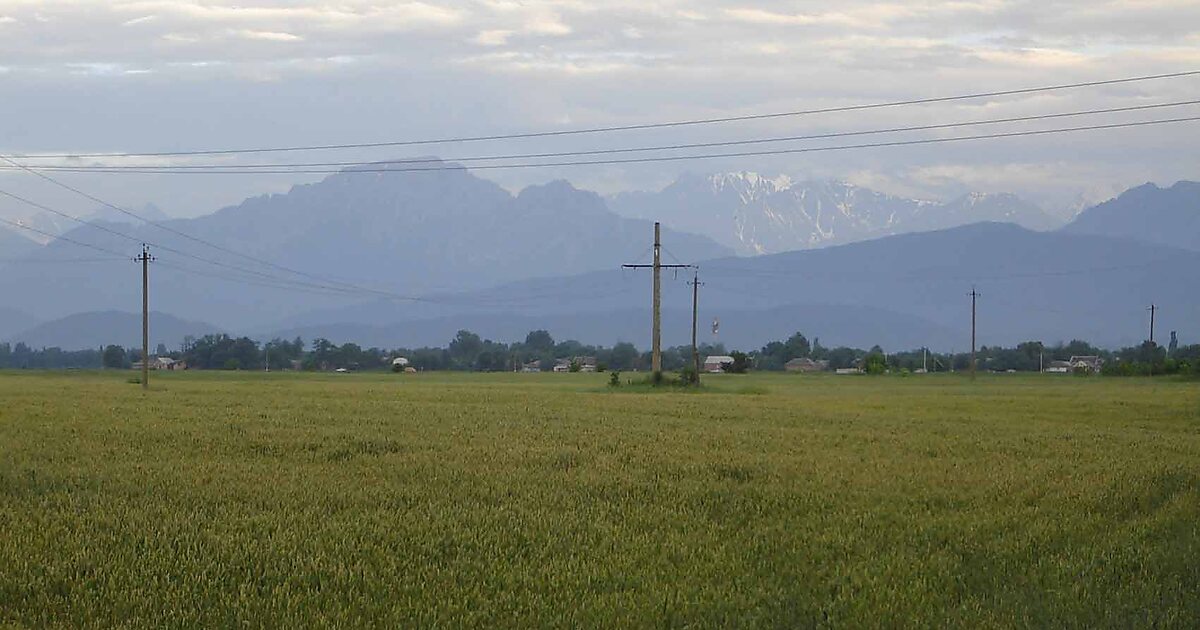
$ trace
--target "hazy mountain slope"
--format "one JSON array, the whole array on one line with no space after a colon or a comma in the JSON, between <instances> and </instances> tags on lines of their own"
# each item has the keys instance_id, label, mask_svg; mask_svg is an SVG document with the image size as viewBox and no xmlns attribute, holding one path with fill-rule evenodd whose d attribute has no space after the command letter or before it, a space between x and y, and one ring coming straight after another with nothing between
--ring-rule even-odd
<instances>
[{"instance_id":1,"label":"hazy mountain slope","mask_svg":"<svg viewBox=\"0 0 1200 630\"><path fill-rule=\"evenodd\" d=\"M5 339L13 334L26 330L35 326L40 322L37 319L21 310L5 307L0 307L0 339Z\"/></svg>"},{"instance_id":2,"label":"hazy mountain slope","mask_svg":"<svg viewBox=\"0 0 1200 630\"><path fill-rule=\"evenodd\" d=\"M0 268L16 259L21 258L35 251L39 247L38 243L17 232L20 229L6 225L0 225Z\"/></svg>"},{"instance_id":3,"label":"hazy mountain slope","mask_svg":"<svg viewBox=\"0 0 1200 630\"><path fill-rule=\"evenodd\" d=\"M797 305L845 307L844 312L893 312L898 330L903 318L927 323L943 332L930 339L903 338L909 342L941 349L969 348L970 299L966 296L974 284L981 292L978 320L980 344L1014 343L1032 338L1051 342L1078 337L1109 345L1137 344L1146 334L1145 306L1153 301L1163 307L1158 322L1160 331L1178 330L1183 341L1200 338L1200 292L1200 253L1150 246L1138 242L1056 232L1033 232L1014 225L987 223L934 232L901 235L842 246L747 258L728 258L701 262L701 324L706 328L715 316L722 319L721 334L761 344L775 335L752 316L727 321L731 313L753 313ZM422 320L481 322L494 315L529 317L528 323L570 321L572 317L619 320L649 307L649 274L613 270L568 277L526 281L477 292L444 296L436 302L414 305L382 303L366 308L325 310L289 318L288 330L332 321L387 326ZM875 344L891 324L888 314L880 313L869 326L847 320L819 326L797 314L790 326L809 335L863 345ZM691 300L686 278L666 275L663 301L665 309L686 310ZM689 325L682 323L671 335L686 334ZM649 325L635 317L632 327Z\"/></svg>"},{"instance_id":4,"label":"hazy mountain slope","mask_svg":"<svg viewBox=\"0 0 1200 630\"><path fill-rule=\"evenodd\" d=\"M586 343L610 345L618 341L630 341L645 351L650 345L649 308L535 315L495 313L465 313L461 315L380 325L348 323L327 324L276 330L267 336L291 339L298 336L308 341L322 336L337 343L352 341L365 346L390 347L445 346L458 330L466 328L488 339L510 342L522 340L530 330L547 329L557 340L573 339ZM708 321L701 326L700 341L725 343L732 348L757 348L768 340L786 338L801 326L807 331L820 331L822 344L856 343L866 338L893 348L920 345L924 340L959 336L960 332L927 321L877 308L800 304L759 310L730 310L721 312L722 332L714 337ZM690 343L690 310L671 308L663 311L664 344L670 346Z\"/></svg>"},{"instance_id":5,"label":"hazy mountain slope","mask_svg":"<svg viewBox=\"0 0 1200 630\"><path fill-rule=\"evenodd\" d=\"M23 342L33 348L58 347L68 350L94 348L109 344L115 344L127 347L141 347L141 313L106 311L81 313L41 324L27 330L11 335L10 342ZM150 317L150 334L151 352L160 343L177 350L185 336L198 336L221 332L220 328L206 323L187 321L165 313L151 312Z\"/></svg>"},{"instance_id":6,"label":"hazy mountain slope","mask_svg":"<svg viewBox=\"0 0 1200 630\"><path fill-rule=\"evenodd\" d=\"M45 212L36 212L22 219L23 224L36 228L39 232L26 232L24 236L42 245L52 239L46 234L61 235L76 229L80 226L80 222L61 216ZM93 211L76 215L82 220L92 222L102 222L126 225L140 225L144 222L133 216L108 207L102 207ZM148 203L136 208L127 208L135 214L153 221L166 221L171 218L154 204Z\"/></svg>"},{"instance_id":7,"label":"hazy mountain slope","mask_svg":"<svg viewBox=\"0 0 1200 630\"><path fill-rule=\"evenodd\" d=\"M298 186L285 194L257 197L204 217L166 222L170 228L223 247L217 250L153 226L105 225L131 235L127 240L92 226L80 226L68 236L133 258L143 240L163 247L151 247L158 260L151 271L152 307L232 328L250 327L323 306L361 303L375 296L359 292L351 295L326 290L332 283L281 271L278 266L405 296L474 289L525 278L567 274L616 267L646 253L652 238L651 222L623 218L609 211L601 197L560 182L528 188L515 196L491 182L457 169L432 172L342 172L315 184ZM21 307L47 318L94 310L127 310L140 302L140 278L135 264L120 261L113 264L41 265L38 271L0 276L0 293L21 296ZM709 239L667 231L664 235L674 254L690 261L732 253ZM41 260L98 255L95 251L57 240L35 254ZM322 285L281 289L262 274ZM196 254L225 266L212 266L179 253ZM241 258L230 251L273 263L275 268ZM251 268L250 274L230 268Z\"/></svg>"},{"instance_id":8,"label":"hazy mountain slope","mask_svg":"<svg viewBox=\"0 0 1200 630\"><path fill-rule=\"evenodd\" d=\"M1193 250L1200 250L1200 182L1181 181L1168 188L1162 188L1150 183L1129 190L1115 198L1085 210L1062 230L1076 234L1090 234L1133 239Z\"/></svg>"},{"instance_id":9,"label":"hazy mountain slope","mask_svg":"<svg viewBox=\"0 0 1200 630\"><path fill-rule=\"evenodd\" d=\"M684 175L661 191L618 194L609 199L615 211L634 217L657 218L679 230L706 235L746 256L849 243L894 234L941 229L983 221L1013 222L1034 229L1050 229L1058 223L1033 205L1007 194L970 194L943 204L888 195L842 182L818 181L797 181L785 176L769 178L745 172L708 175Z\"/></svg>"}]
</instances>

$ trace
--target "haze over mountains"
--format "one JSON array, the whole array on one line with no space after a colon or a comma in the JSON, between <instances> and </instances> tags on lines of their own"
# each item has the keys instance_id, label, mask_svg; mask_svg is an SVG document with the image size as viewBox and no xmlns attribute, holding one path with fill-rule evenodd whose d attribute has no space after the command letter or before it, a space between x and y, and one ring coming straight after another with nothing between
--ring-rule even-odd
<instances>
[{"instance_id":1,"label":"haze over mountains","mask_svg":"<svg viewBox=\"0 0 1200 630\"><path fill-rule=\"evenodd\" d=\"M1060 223L1032 204L1010 194L968 194L945 203L903 198L836 181L798 181L786 175L768 177L749 172L704 175L686 174L659 192L624 193L612 196L609 201L615 211L630 216L657 219L684 231L705 235L745 256L843 244L900 233L936 230L983 221L1012 222L1034 230L1052 229Z\"/></svg>"},{"instance_id":2,"label":"haze over mountains","mask_svg":"<svg viewBox=\"0 0 1200 630\"><path fill-rule=\"evenodd\" d=\"M147 225L100 223L126 239L90 225L77 227L67 237L133 256L142 240L157 244L151 279L152 308L165 314L151 331L192 334L221 330L264 337L282 335L386 346L443 344L461 327L498 339L516 339L535 327L591 343L648 342L649 275L618 269L621 262L648 261L650 222L612 212L660 214L668 255L702 265L702 326L720 317L722 342L747 349L798 330L832 344L961 349L967 345L966 293L974 283L981 289L980 341L989 344L1041 339L1050 342L1077 337L1108 345L1135 344L1143 335L1146 304L1159 303L1161 329L1199 336L1200 185L1186 181L1164 189L1147 184L1084 212L1064 229L1039 232L989 221L1008 221L1047 230L1054 221L1013 195L969 195L944 203L905 199L835 182L802 182L746 174L683 177L663 191L604 198L561 181L527 188L516 195L462 170L429 173L342 173L283 194L257 197L198 219L168 221L168 227L273 265L260 264ZM0 290L13 298L0 320L0 339L67 348L136 341L140 286L138 268L124 256L99 261L97 252L60 240L41 247L25 238L9 242L0 229ZM686 277L666 276L664 334L668 344L685 343L691 327ZM50 264L85 257L95 260L74 264ZM346 291L339 281L371 289ZM215 265L189 258L180 251L215 261ZM172 348L181 339L162 338Z\"/></svg>"}]
</instances>

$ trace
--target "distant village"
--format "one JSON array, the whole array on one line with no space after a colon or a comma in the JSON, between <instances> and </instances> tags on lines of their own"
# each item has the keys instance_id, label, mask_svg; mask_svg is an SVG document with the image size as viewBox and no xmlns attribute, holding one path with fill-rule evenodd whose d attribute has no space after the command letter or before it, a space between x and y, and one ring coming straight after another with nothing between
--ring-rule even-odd
<instances>
[{"instance_id":1,"label":"distant village","mask_svg":"<svg viewBox=\"0 0 1200 630\"><path fill-rule=\"evenodd\" d=\"M361 347L352 343L337 345L323 338L312 341L275 339L265 343L218 334L186 339L175 351L160 344L150 358L150 371L215 370L308 371L342 372L383 371L406 373L447 370L488 372L549 373L643 372L649 370L650 354L625 341L606 348L572 341L555 341L547 330L531 331L523 342L497 343L465 330L460 332L444 347L382 349ZM728 350L721 344L702 344L697 348L702 372L712 374L760 371L805 374L919 374L970 371L971 353L942 353L919 349L890 353L877 346L869 349L824 346L798 332L787 339L770 343L749 353ZM1194 371L1200 364L1200 345L1180 345L1174 337L1166 347L1151 342L1110 352L1079 340L1051 345L1030 341L1013 347L981 346L974 355L977 371L989 373L1039 372L1049 374L1158 374ZM0 344L0 369L142 369L141 350L112 345L96 349L70 352L55 348L32 349L24 344ZM692 364L692 346L677 346L662 349L663 370L676 372L688 370Z\"/></svg>"}]
</instances>

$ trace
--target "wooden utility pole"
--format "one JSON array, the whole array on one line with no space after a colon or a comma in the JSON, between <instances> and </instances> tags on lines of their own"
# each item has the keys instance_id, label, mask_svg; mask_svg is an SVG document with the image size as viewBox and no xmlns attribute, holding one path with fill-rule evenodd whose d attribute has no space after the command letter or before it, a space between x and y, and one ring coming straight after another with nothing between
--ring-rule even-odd
<instances>
[{"instance_id":1,"label":"wooden utility pole","mask_svg":"<svg viewBox=\"0 0 1200 630\"><path fill-rule=\"evenodd\" d=\"M678 269L691 267L688 265L681 264L665 265L661 264L661 241L660 222L654 222L653 261L652 265L640 264L623 264L623 268L653 268L652 324L652 372L656 378L662 371L661 358L661 269L666 268Z\"/></svg>"},{"instance_id":2,"label":"wooden utility pole","mask_svg":"<svg viewBox=\"0 0 1200 630\"><path fill-rule=\"evenodd\" d=\"M1156 311L1159 309L1153 302L1147 310L1150 312L1150 319L1149 340L1152 345L1154 342L1155 318Z\"/></svg>"},{"instance_id":3,"label":"wooden utility pole","mask_svg":"<svg viewBox=\"0 0 1200 630\"><path fill-rule=\"evenodd\" d=\"M692 345L693 375L693 385L699 385L700 381L700 360L698 352L697 337L698 313L698 287L702 284L698 280L698 268L694 268L694 279L691 283L693 290L693 303L691 341Z\"/></svg>"},{"instance_id":4,"label":"wooden utility pole","mask_svg":"<svg viewBox=\"0 0 1200 630\"><path fill-rule=\"evenodd\" d=\"M149 253L148 247L144 243L142 253L134 260L142 263L142 376L141 381L143 390L148 389L149 362L148 307L148 264L155 259Z\"/></svg>"},{"instance_id":5,"label":"wooden utility pole","mask_svg":"<svg viewBox=\"0 0 1200 630\"><path fill-rule=\"evenodd\" d=\"M971 349L970 372L972 380L975 378L977 369L976 350L976 309L978 293L973 286L970 296L972 300L971 307Z\"/></svg>"}]
</instances>

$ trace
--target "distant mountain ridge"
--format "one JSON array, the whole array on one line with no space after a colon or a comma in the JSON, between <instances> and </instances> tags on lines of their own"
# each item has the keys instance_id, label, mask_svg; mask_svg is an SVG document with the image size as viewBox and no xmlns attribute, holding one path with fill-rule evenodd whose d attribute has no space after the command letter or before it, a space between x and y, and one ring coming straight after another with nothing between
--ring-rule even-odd
<instances>
[{"instance_id":1,"label":"distant mountain ridge","mask_svg":"<svg viewBox=\"0 0 1200 630\"><path fill-rule=\"evenodd\" d=\"M141 313L113 311L79 313L56 320L39 324L29 329L10 335L7 341L13 343L22 342L33 348L56 347L71 350L94 348L109 344L133 347L141 347ZM150 312L150 339L151 351L160 343L177 350L186 335L197 337L222 331L219 327L201 322L188 321L166 313Z\"/></svg>"},{"instance_id":2,"label":"distant mountain ridge","mask_svg":"<svg viewBox=\"0 0 1200 630\"><path fill-rule=\"evenodd\" d=\"M791 327L830 342L866 345L888 342L887 349L921 347L948 350L969 348L971 286L980 289L979 343L990 345L1037 339L1050 343L1079 338L1110 347L1138 344L1145 333L1145 304L1166 304L1157 321L1162 330L1178 330L1183 340L1200 338L1200 325L1190 314L1200 311L1200 253L1148 245L1134 241L1059 232L1033 232L1012 224L981 223L938 231L899 235L845 245L760 256L700 261L700 320L705 324L720 317L722 333L709 341L734 340L744 348L756 347L780 334L777 329ZM461 323L500 337L524 325L578 332L581 341L610 343L618 338L644 343L649 327L649 276L612 270L558 278L529 280L456 296L451 302L413 307L386 303L300 314L272 330L327 334L349 340L359 333L374 340L394 338L396 346L430 339ZM685 279L666 275L663 292L663 308L677 311L690 305L691 295ZM691 328L686 318L663 327L667 343L684 343Z\"/></svg>"},{"instance_id":3,"label":"distant mountain ridge","mask_svg":"<svg viewBox=\"0 0 1200 630\"><path fill-rule=\"evenodd\" d=\"M971 193L945 203L897 197L839 181L799 181L784 175L769 177L750 172L704 175L686 174L659 192L622 193L609 197L609 203L618 213L636 217L656 217L676 229L707 236L743 255L758 255L848 243L895 234L935 230L984 221L1011 222L1035 230L1056 228L1059 223L1035 206L1011 194Z\"/></svg>"},{"instance_id":4,"label":"distant mountain ridge","mask_svg":"<svg viewBox=\"0 0 1200 630\"><path fill-rule=\"evenodd\" d=\"M159 261L150 272L154 307L231 328L254 326L326 304L355 304L385 293L401 299L435 293L480 289L500 283L616 267L646 254L652 239L652 223L611 213L601 197L561 181L529 187L514 195L494 183L456 168L423 172L375 172L404 166L387 164L343 171L312 184L294 186L288 193L254 197L206 216L168 221L165 225L198 241L147 224L115 226L128 240L91 225L77 226L67 238L134 256L142 242L149 242ZM120 261L111 264L39 265L36 273L0 273L0 293L22 297L20 305L46 319L95 310L126 310L141 301L133 265ZM732 251L707 238L668 230L663 231L675 255L689 261L731 255ZM36 262L96 255L67 241L55 241L30 254ZM343 291L341 283L349 283L367 290ZM217 261L213 266L179 252ZM295 290L278 289L281 278ZM200 241L219 244L221 249L208 248Z\"/></svg>"},{"instance_id":5,"label":"distant mountain ridge","mask_svg":"<svg viewBox=\"0 0 1200 630\"><path fill-rule=\"evenodd\" d=\"M1128 190L1115 198L1084 210L1070 223L1063 228L1064 232L1136 239L1140 241L1200 251L1200 182L1181 181L1164 189L1151 182Z\"/></svg>"}]
</instances>

